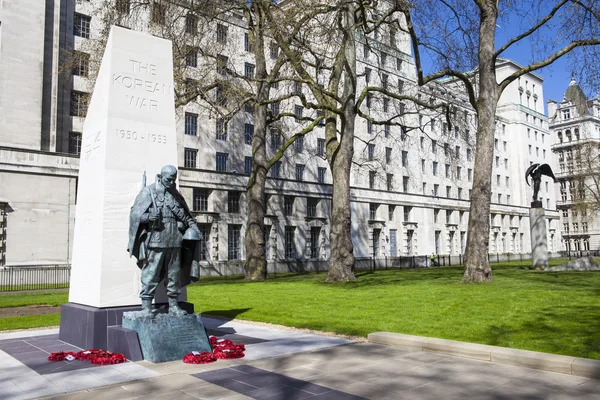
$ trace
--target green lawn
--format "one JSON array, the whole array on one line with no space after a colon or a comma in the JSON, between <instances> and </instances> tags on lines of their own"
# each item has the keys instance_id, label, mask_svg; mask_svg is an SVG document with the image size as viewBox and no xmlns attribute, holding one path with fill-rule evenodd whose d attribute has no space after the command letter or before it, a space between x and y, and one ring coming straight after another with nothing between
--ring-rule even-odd
<instances>
[{"instance_id":1,"label":"green lawn","mask_svg":"<svg viewBox=\"0 0 600 400\"><path fill-rule=\"evenodd\" d=\"M265 282L246 282L239 278L206 278L188 288L189 301L194 302L197 312L361 336L377 331L387 331L480 343L591 358L600 359L600 272L544 273L521 268L531 262L512 263L501 266L493 264L494 282L490 284L459 284L462 268L375 271L360 271L356 283L328 284L322 282L323 275L278 275ZM15 329L19 327L54 325L58 323L58 316L47 315L38 317L20 317L0 318L0 329ZM40 304L54 304L48 296L59 303L66 301L66 292L49 294L0 295L0 307L19 305L28 297Z\"/></svg>"}]
</instances>

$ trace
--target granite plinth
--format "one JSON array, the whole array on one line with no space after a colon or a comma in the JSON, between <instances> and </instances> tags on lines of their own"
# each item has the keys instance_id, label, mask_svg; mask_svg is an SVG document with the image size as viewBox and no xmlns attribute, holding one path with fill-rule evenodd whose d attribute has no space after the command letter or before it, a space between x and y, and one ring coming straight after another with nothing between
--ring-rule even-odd
<instances>
[{"instance_id":1,"label":"granite plinth","mask_svg":"<svg viewBox=\"0 0 600 400\"><path fill-rule=\"evenodd\" d=\"M206 332L199 314L191 314L180 316L174 316L167 314L158 314L155 318L141 317L138 312L123 313L122 328L131 329L137 332L144 359L155 363L180 360L187 354L194 351L203 352L213 352Z\"/></svg>"},{"instance_id":2,"label":"granite plinth","mask_svg":"<svg viewBox=\"0 0 600 400\"><path fill-rule=\"evenodd\" d=\"M591 257L582 257L554 267L546 268L545 271L553 272L566 271L600 271L600 267L596 261Z\"/></svg>"},{"instance_id":3,"label":"granite plinth","mask_svg":"<svg viewBox=\"0 0 600 400\"><path fill-rule=\"evenodd\" d=\"M111 350L108 347L108 328L114 326L121 326L123 313L141 310L141 305L118 307L100 308L87 305L72 303L68 303L61 306L61 313L59 333L59 339L65 342L84 349L89 349L94 348ZM191 314L194 312L194 304L186 302L180 302L179 306ZM167 309L167 304L155 304L154 307L158 310Z\"/></svg>"}]
</instances>

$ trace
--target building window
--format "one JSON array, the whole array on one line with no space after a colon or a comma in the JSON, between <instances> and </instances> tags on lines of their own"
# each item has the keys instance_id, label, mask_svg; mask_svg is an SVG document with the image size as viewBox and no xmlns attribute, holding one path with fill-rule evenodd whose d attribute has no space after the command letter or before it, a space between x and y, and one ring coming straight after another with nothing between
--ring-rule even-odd
<instances>
[{"instance_id":1,"label":"building window","mask_svg":"<svg viewBox=\"0 0 600 400\"><path fill-rule=\"evenodd\" d=\"M377 212L379 205L379 204L374 203L370 203L369 206L369 219L372 220L376 220L377 218Z\"/></svg>"},{"instance_id":2,"label":"building window","mask_svg":"<svg viewBox=\"0 0 600 400\"><path fill-rule=\"evenodd\" d=\"M287 216L292 216L293 214L293 209L295 198L294 196L284 196L284 215Z\"/></svg>"},{"instance_id":3,"label":"building window","mask_svg":"<svg viewBox=\"0 0 600 400\"><path fill-rule=\"evenodd\" d=\"M253 78L254 76L255 69L255 65L250 63L245 63L244 75L249 78Z\"/></svg>"},{"instance_id":4,"label":"building window","mask_svg":"<svg viewBox=\"0 0 600 400\"><path fill-rule=\"evenodd\" d=\"M185 128L184 133L187 135L197 136L197 120L198 116L197 114L187 113L186 111L185 116Z\"/></svg>"},{"instance_id":5,"label":"building window","mask_svg":"<svg viewBox=\"0 0 600 400\"><path fill-rule=\"evenodd\" d=\"M228 101L224 85L218 84L216 88L216 91L215 100L218 105L222 107L226 107Z\"/></svg>"},{"instance_id":6,"label":"building window","mask_svg":"<svg viewBox=\"0 0 600 400\"><path fill-rule=\"evenodd\" d=\"M409 177L407 176L403 176L403 191L404 193L408 193L409 191Z\"/></svg>"},{"instance_id":7,"label":"building window","mask_svg":"<svg viewBox=\"0 0 600 400\"><path fill-rule=\"evenodd\" d=\"M366 84L369 84L371 75L371 69L369 68L365 68L365 80Z\"/></svg>"},{"instance_id":8,"label":"building window","mask_svg":"<svg viewBox=\"0 0 600 400\"><path fill-rule=\"evenodd\" d=\"M193 211L200 211L204 212L208 211L208 204L209 190L205 189L197 188L193 188Z\"/></svg>"},{"instance_id":9,"label":"building window","mask_svg":"<svg viewBox=\"0 0 600 400\"><path fill-rule=\"evenodd\" d=\"M318 258L319 242L320 233L321 229L320 227L311 227L310 234L310 259L314 259Z\"/></svg>"},{"instance_id":10,"label":"building window","mask_svg":"<svg viewBox=\"0 0 600 400\"><path fill-rule=\"evenodd\" d=\"M387 188L388 191L392 191L393 189L393 174L389 174L389 172L386 176L386 180Z\"/></svg>"},{"instance_id":11,"label":"building window","mask_svg":"<svg viewBox=\"0 0 600 400\"><path fill-rule=\"evenodd\" d=\"M432 164L432 169L434 177L435 176L437 176L437 174L438 162L434 161Z\"/></svg>"},{"instance_id":12,"label":"building window","mask_svg":"<svg viewBox=\"0 0 600 400\"><path fill-rule=\"evenodd\" d=\"M439 211L441 210L437 209L435 209L433 210L434 214L434 223L438 223L439 221Z\"/></svg>"},{"instance_id":13,"label":"building window","mask_svg":"<svg viewBox=\"0 0 600 400\"><path fill-rule=\"evenodd\" d=\"M319 138L317 140L317 155L321 157L323 157L325 153L325 139Z\"/></svg>"},{"instance_id":14,"label":"building window","mask_svg":"<svg viewBox=\"0 0 600 400\"><path fill-rule=\"evenodd\" d=\"M198 49L193 47L188 47L185 57L186 66L193 67L197 67L198 53Z\"/></svg>"},{"instance_id":15,"label":"building window","mask_svg":"<svg viewBox=\"0 0 600 400\"><path fill-rule=\"evenodd\" d=\"M240 204L241 192L237 191L228 191L228 213L240 213Z\"/></svg>"},{"instance_id":16,"label":"building window","mask_svg":"<svg viewBox=\"0 0 600 400\"><path fill-rule=\"evenodd\" d=\"M68 153L78 155L81 154L82 133L80 132L69 132L69 142Z\"/></svg>"},{"instance_id":17,"label":"building window","mask_svg":"<svg viewBox=\"0 0 600 400\"><path fill-rule=\"evenodd\" d=\"M210 234L210 224L199 224L198 226L200 231L199 250L199 260L208 260L209 252L208 250Z\"/></svg>"},{"instance_id":18,"label":"building window","mask_svg":"<svg viewBox=\"0 0 600 400\"><path fill-rule=\"evenodd\" d=\"M186 14L185 29L186 33L192 34L193 35L197 33L198 27L198 17L191 13Z\"/></svg>"},{"instance_id":19,"label":"building window","mask_svg":"<svg viewBox=\"0 0 600 400\"><path fill-rule=\"evenodd\" d=\"M240 249L241 225L228 225L228 260L237 260L241 259L240 254Z\"/></svg>"},{"instance_id":20,"label":"building window","mask_svg":"<svg viewBox=\"0 0 600 400\"><path fill-rule=\"evenodd\" d=\"M302 93L302 82L295 81L294 83L293 81L293 86L292 93L294 94L301 95Z\"/></svg>"},{"instance_id":21,"label":"building window","mask_svg":"<svg viewBox=\"0 0 600 400\"><path fill-rule=\"evenodd\" d=\"M396 206L394 205L388 205L388 219L389 221L393 221L394 219L394 215Z\"/></svg>"},{"instance_id":22,"label":"building window","mask_svg":"<svg viewBox=\"0 0 600 400\"><path fill-rule=\"evenodd\" d=\"M217 32L216 30L217 38L217 42L222 44L226 44L227 40L227 26L221 24L217 24Z\"/></svg>"},{"instance_id":23,"label":"building window","mask_svg":"<svg viewBox=\"0 0 600 400\"><path fill-rule=\"evenodd\" d=\"M272 165L270 170L272 179L273 178L277 178L276 179L280 178L281 170L281 161L277 161L276 163Z\"/></svg>"},{"instance_id":24,"label":"building window","mask_svg":"<svg viewBox=\"0 0 600 400\"><path fill-rule=\"evenodd\" d=\"M150 17L152 23L161 24L161 25L165 24L166 14L166 4L162 3L160 0L156 0L152 3L151 8L151 13Z\"/></svg>"},{"instance_id":25,"label":"building window","mask_svg":"<svg viewBox=\"0 0 600 400\"><path fill-rule=\"evenodd\" d=\"M462 199L462 191L463 189L459 187L458 189L457 187L457 197L458 199Z\"/></svg>"},{"instance_id":26,"label":"building window","mask_svg":"<svg viewBox=\"0 0 600 400\"><path fill-rule=\"evenodd\" d=\"M270 129L271 135L271 149L274 151L278 150L281 145L281 131L277 128L272 128Z\"/></svg>"},{"instance_id":27,"label":"building window","mask_svg":"<svg viewBox=\"0 0 600 400\"><path fill-rule=\"evenodd\" d=\"M77 51L75 51L74 56L74 66L72 71L73 75L84 77L88 77L89 73L89 64L90 56L88 53Z\"/></svg>"},{"instance_id":28,"label":"building window","mask_svg":"<svg viewBox=\"0 0 600 400\"><path fill-rule=\"evenodd\" d=\"M250 124L245 124L244 127L244 131L245 143L251 145L252 143L254 132L254 125Z\"/></svg>"},{"instance_id":29,"label":"building window","mask_svg":"<svg viewBox=\"0 0 600 400\"><path fill-rule=\"evenodd\" d=\"M228 57L223 55L217 55L216 64L216 72L221 75L227 75L228 71L227 70L228 61Z\"/></svg>"},{"instance_id":30,"label":"building window","mask_svg":"<svg viewBox=\"0 0 600 400\"><path fill-rule=\"evenodd\" d=\"M368 144L367 148L368 152L368 159L369 161L373 161L374 157L375 149L375 145L373 144Z\"/></svg>"},{"instance_id":31,"label":"building window","mask_svg":"<svg viewBox=\"0 0 600 400\"><path fill-rule=\"evenodd\" d=\"M439 192L439 184L434 184L433 195L435 197L437 197Z\"/></svg>"},{"instance_id":32,"label":"building window","mask_svg":"<svg viewBox=\"0 0 600 400\"><path fill-rule=\"evenodd\" d=\"M446 186L446 196L447 198L451 198L451 186Z\"/></svg>"},{"instance_id":33,"label":"building window","mask_svg":"<svg viewBox=\"0 0 600 400\"><path fill-rule=\"evenodd\" d=\"M403 212L404 222L407 222L411 221L411 215L412 207L408 206L404 206Z\"/></svg>"},{"instance_id":34,"label":"building window","mask_svg":"<svg viewBox=\"0 0 600 400\"><path fill-rule=\"evenodd\" d=\"M473 171L472 169L468 169L467 172L467 177L469 182L473 181L472 180L472 171Z\"/></svg>"},{"instance_id":35,"label":"building window","mask_svg":"<svg viewBox=\"0 0 600 400\"><path fill-rule=\"evenodd\" d=\"M433 140L432 141L432 153L435 154L436 154L437 150L437 141Z\"/></svg>"},{"instance_id":36,"label":"building window","mask_svg":"<svg viewBox=\"0 0 600 400\"><path fill-rule=\"evenodd\" d=\"M187 168L196 168L197 152L199 152L195 149L184 148L184 167Z\"/></svg>"},{"instance_id":37,"label":"building window","mask_svg":"<svg viewBox=\"0 0 600 400\"><path fill-rule=\"evenodd\" d=\"M251 43L250 38L248 33L245 33L244 36L244 48L246 52L252 52L253 50L252 44Z\"/></svg>"},{"instance_id":38,"label":"building window","mask_svg":"<svg viewBox=\"0 0 600 400\"><path fill-rule=\"evenodd\" d=\"M451 172L451 168L449 164L445 164L445 176L446 178L450 178Z\"/></svg>"},{"instance_id":39,"label":"building window","mask_svg":"<svg viewBox=\"0 0 600 400\"><path fill-rule=\"evenodd\" d=\"M80 117L84 118L86 116L90 95L89 93L77 91L72 91L71 94L70 115L73 116Z\"/></svg>"},{"instance_id":40,"label":"building window","mask_svg":"<svg viewBox=\"0 0 600 400\"><path fill-rule=\"evenodd\" d=\"M216 120L216 139L226 141L227 139L227 124L224 119L220 118Z\"/></svg>"},{"instance_id":41,"label":"building window","mask_svg":"<svg viewBox=\"0 0 600 400\"><path fill-rule=\"evenodd\" d=\"M389 125L384 125L384 134L385 138L389 138L391 133L391 126Z\"/></svg>"},{"instance_id":42,"label":"building window","mask_svg":"<svg viewBox=\"0 0 600 400\"><path fill-rule=\"evenodd\" d=\"M326 168L322 167L318 167L318 183L322 183L321 184L325 183L325 180Z\"/></svg>"},{"instance_id":43,"label":"building window","mask_svg":"<svg viewBox=\"0 0 600 400\"><path fill-rule=\"evenodd\" d=\"M303 114L303 106L297 105L295 105L294 110L294 115L299 118L302 118Z\"/></svg>"},{"instance_id":44,"label":"building window","mask_svg":"<svg viewBox=\"0 0 600 400\"><path fill-rule=\"evenodd\" d=\"M302 153L303 152L304 142L304 137L301 136L297 138L294 143L295 147L295 151L298 153Z\"/></svg>"},{"instance_id":45,"label":"building window","mask_svg":"<svg viewBox=\"0 0 600 400\"><path fill-rule=\"evenodd\" d=\"M375 182L376 172L374 171L369 171L369 187L370 189L374 189L375 187Z\"/></svg>"},{"instance_id":46,"label":"building window","mask_svg":"<svg viewBox=\"0 0 600 400\"><path fill-rule=\"evenodd\" d=\"M244 171L246 175L250 175L252 171L252 162L253 160L251 156L246 156L244 161Z\"/></svg>"},{"instance_id":47,"label":"building window","mask_svg":"<svg viewBox=\"0 0 600 400\"><path fill-rule=\"evenodd\" d=\"M387 54L383 52L380 53L381 57L381 66L382 68L385 67L387 59Z\"/></svg>"},{"instance_id":48,"label":"building window","mask_svg":"<svg viewBox=\"0 0 600 400\"><path fill-rule=\"evenodd\" d=\"M304 181L304 177L305 165L303 164L296 164L296 180L299 181Z\"/></svg>"},{"instance_id":49,"label":"building window","mask_svg":"<svg viewBox=\"0 0 600 400\"><path fill-rule=\"evenodd\" d=\"M427 194L427 184L428 183L424 182L422 184L422 194L425 195Z\"/></svg>"},{"instance_id":50,"label":"building window","mask_svg":"<svg viewBox=\"0 0 600 400\"><path fill-rule=\"evenodd\" d=\"M273 116L278 116L280 112L280 102L278 101L271 103L271 111Z\"/></svg>"},{"instance_id":51,"label":"building window","mask_svg":"<svg viewBox=\"0 0 600 400\"><path fill-rule=\"evenodd\" d=\"M386 147L386 164L390 164L391 163L392 155L392 148L388 147Z\"/></svg>"},{"instance_id":52,"label":"building window","mask_svg":"<svg viewBox=\"0 0 600 400\"><path fill-rule=\"evenodd\" d=\"M276 43L277 42L271 42L269 46L270 58L274 60L277 59L279 51L278 46Z\"/></svg>"},{"instance_id":53,"label":"building window","mask_svg":"<svg viewBox=\"0 0 600 400\"><path fill-rule=\"evenodd\" d=\"M389 110L389 99L384 97L383 100L383 110L384 112L388 112Z\"/></svg>"},{"instance_id":54,"label":"building window","mask_svg":"<svg viewBox=\"0 0 600 400\"><path fill-rule=\"evenodd\" d=\"M317 210L319 202L319 199L313 198L307 198L307 217L317 217Z\"/></svg>"},{"instance_id":55,"label":"building window","mask_svg":"<svg viewBox=\"0 0 600 400\"><path fill-rule=\"evenodd\" d=\"M217 152L216 155L216 171L219 172L227 172L228 168L228 154L226 153L221 153Z\"/></svg>"},{"instance_id":56,"label":"building window","mask_svg":"<svg viewBox=\"0 0 600 400\"><path fill-rule=\"evenodd\" d=\"M461 175L462 170L461 167L457 166L456 169L456 178L457 180L461 180L462 178L462 173Z\"/></svg>"},{"instance_id":57,"label":"building window","mask_svg":"<svg viewBox=\"0 0 600 400\"><path fill-rule=\"evenodd\" d=\"M421 159L422 172L424 175L425 171L425 160L423 159Z\"/></svg>"},{"instance_id":58,"label":"building window","mask_svg":"<svg viewBox=\"0 0 600 400\"><path fill-rule=\"evenodd\" d=\"M83 14L75 13L74 18L74 27L73 34L80 37L90 39L90 33L91 17Z\"/></svg>"},{"instance_id":59,"label":"building window","mask_svg":"<svg viewBox=\"0 0 600 400\"><path fill-rule=\"evenodd\" d=\"M446 224L451 224L452 219L452 215L453 211L451 210L446 210Z\"/></svg>"},{"instance_id":60,"label":"building window","mask_svg":"<svg viewBox=\"0 0 600 400\"><path fill-rule=\"evenodd\" d=\"M296 227L292 226L286 226L285 229L284 243L285 247L285 259L294 259L296 258L295 235L295 231Z\"/></svg>"}]
</instances>

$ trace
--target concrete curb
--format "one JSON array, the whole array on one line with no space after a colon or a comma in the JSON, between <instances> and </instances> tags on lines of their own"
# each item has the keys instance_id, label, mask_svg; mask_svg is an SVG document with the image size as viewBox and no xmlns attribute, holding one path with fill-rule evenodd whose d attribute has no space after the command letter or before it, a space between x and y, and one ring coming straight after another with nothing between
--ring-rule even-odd
<instances>
[{"instance_id":1,"label":"concrete curb","mask_svg":"<svg viewBox=\"0 0 600 400\"><path fill-rule=\"evenodd\" d=\"M368 342L398 347L404 347L417 350L434 352L467 358L525 367L591 378L600 379L600 360L573 357L523 350L441 339L386 332L375 332L368 335Z\"/></svg>"}]
</instances>

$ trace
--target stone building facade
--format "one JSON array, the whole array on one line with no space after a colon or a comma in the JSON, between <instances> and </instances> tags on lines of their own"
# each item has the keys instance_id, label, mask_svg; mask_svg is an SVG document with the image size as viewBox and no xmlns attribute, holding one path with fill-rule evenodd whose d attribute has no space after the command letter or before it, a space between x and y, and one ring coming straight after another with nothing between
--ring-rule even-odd
<instances>
[{"instance_id":1,"label":"stone building facade","mask_svg":"<svg viewBox=\"0 0 600 400\"><path fill-rule=\"evenodd\" d=\"M416 74L408 37L396 32L380 30L368 38L357 38L359 85L376 84L423 99L434 98L451 99L453 127L448 129L444 116L378 95L367 99L361 110L380 120L399 114L404 127L373 124L359 118L356 125L355 162L351 176L352 231L356 257L391 257L432 254L462 255L466 242L476 126L476 117L463 91L451 79L423 88L416 88ZM27 263L68 263L76 204L78 156L86 156L81 141L86 95L90 90L90 62L84 52L100 33L101 21L93 9L94 2L52 2L27 10L38 18L28 19L35 34L22 35L17 0L6 0L0 4L0 18L3 30L0 62L15 53L33 67L30 71L0 67L0 93L15 93L27 104L28 115L12 110L16 101L0 103L0 197L6 199L6 228L5 264L12 265ZM244 257L245 210L245 190L252 161L249 140L253 130L253 115L247 110L240 111L224 125L219 115L198 101L177 108L177 121L180 189L193 209L203 235L206 273L237 272ZM288 149L282 161L269 171L265 224L266 254L271 266L284 265L283 270L298 261L311 268L320 267L329 256L329 228L332 179L324 153L324 127L319 127ZM498 107L491 215L490 253L517 254L530 252L528 212L531 192L523 180L525 170L532 162L552 162L552 142L543 108L543 82L541 76L530 74L511 84L503 94ZM222 53L235 70L246 71L254 65L242 17L233 15L230 19L214 21L209 29L216 42L224 42ZM552 184L544 180L541 193L547 211L549 250L556 253L560 247L558 214ZM276 152L287 132L297 129L293 123L285 123L280 130L272 129L268 138L269 155ZM63 71L58 62L65 47L83 54L69 71ZM281 104L281 110L314 117L292 100ZM507 59L497 63L500 80L518 67ZM309 89L287 83L276 90L282 93Z\"/></svg>"},{"instance_id":2,"label":"stone building facade","mask_svg":"<svg viewBox=\"0 0 600 400\"><path fill-rule=\"evenodd\" d=\"M548 111L550 118L550 128L553 137L552 151L556 154L557 164L555 171L558 192L557 207L561 215L561 232L564 246L567 251L575 253L600 250L600 220L598 207L600 191L600 98L589 99L573 78L560 102L548 101ZM589 205L596 203L595 207Z\"/></svg>"}]
</instances>

